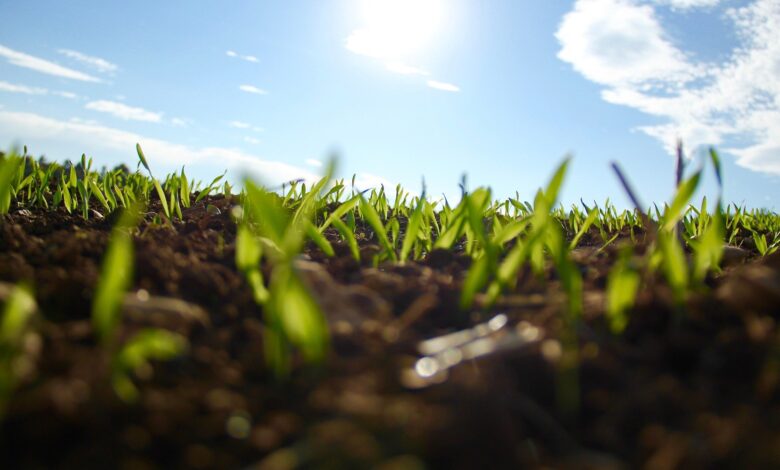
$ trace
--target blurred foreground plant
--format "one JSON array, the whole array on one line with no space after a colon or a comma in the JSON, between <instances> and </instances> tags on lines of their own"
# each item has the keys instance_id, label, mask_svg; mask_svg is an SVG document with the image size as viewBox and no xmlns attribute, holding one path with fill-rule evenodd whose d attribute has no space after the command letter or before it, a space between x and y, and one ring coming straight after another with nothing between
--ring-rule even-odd
<instances>
[{"instance_id":1,"label":"blurred foreground plant","mask_svg":"<svg viewBox=\"0 0 780 470\"><path fill-rule=\"evenodd\" d=\"M182 335L159 329L144 329L137 333L123 344L117 344L123 299L133 279L134 258L131 231L136 228L141 206L134 205L124 210L117 224L113 228L104 259L92 306L92 322L94 330L104 349L110 355L111 382L116 393L123 401L130 402L137 400L138 390L131 378L133 373L143 374L150 369L149 361L153 359L162 360L174 357L184 352L187 348L187 341Z\"/></svg>"},{"instance_id":2,"label":"blurred foreground plant","mask_svg":"<svg viewBox=\"0 0 780 470\"><path fill-rule=\"evenodd\" d=\"M253 291L256 302L262 306L266 325L264 341L266 360L278 377L289 374L290 346L300 349L305 360L315 363L321 362L325 357L329 342L327 325L320 307L307 289L295 268L295 260L302 251L306 237L311 238L324 252L333 254L332 247L314 224L314 212L322 192L330 180L335 165L332 161L328 166L325 176L312 186L309 191L301 190L302 196L293 213L285 208L285 198L258 186L251 179L246 179L236 243L236 265L246 278ZM259 264L264 258L271 266L268 288L264 283Z\"/></svg>"},{"instance_id":3,"label":"blurred foreground plant","mask_svg":"<svg viewBox=\"0 0 780 470\"><path fill-rule=\"evenodd\" d=\"M26 343L39 341L37 334L33 329L33 322L37 306L34 298L29 288L23 284L12 287L8 296L0 318L0 417L2 417L7 402L19 382L32 368L31 359L26 352Z\"/></svg>"}]
</instances>

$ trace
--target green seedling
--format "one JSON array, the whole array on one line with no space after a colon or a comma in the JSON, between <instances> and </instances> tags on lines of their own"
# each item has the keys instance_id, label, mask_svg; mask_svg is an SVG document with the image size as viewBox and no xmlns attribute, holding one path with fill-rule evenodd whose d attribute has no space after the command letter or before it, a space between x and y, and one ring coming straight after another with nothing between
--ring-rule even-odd
<instances>
[{"instance_id":1,"label":"green seedling","mask_svg":"<svg viewBox=\"0 0 780 470\"><path fill-rule=\"evenodd\" d=\"M32 329L36 308L36 302L29 288L23 285L18 285L13 287L5 303L0 320L0 417L2 417L7 402L23 377L31 367L30 360L25 353L25 341L35 334Z\"/></svg>"},{"instance_id":2,"label":"green seedling","mask_svg":"<svg viewBox=\"0 0 780 470\"><path fill-rule=\"evenodd\" d=\"M157 179L155 179L149 166L146 158L142 150L141 146L137 142L136 149L140 162L148 172L158 196L162 206L164 214L169 221L171 218L171 214L167 199L162 187Z\"/></svg>"},{"instance_id":3,"label":"green seedling","mask_svg":"<svg viewBox=\"0 0 780 470\"><path fill-rule=\"evenodd\" d=\"M0 214L8 214L13 197L20 189L17 183L13 180L19 180L19 170L24 170L24 160L17 156L13 151L0 160Z\"/></svg>"},{"instance_id":4,"label":"green seedling","mask_svg":"<svg viewBox=\"0 0 780 470\"><path fill-rule=\"evenodd\" d=\"M149 329L139 332L122 345L117 345L121 310L124 296L131 283L133 275L133 246L130 231L136 226L140 209L137 205L124 210L117 224L112 231L106 252L92 307L92 321L95 332L107 353L111 355L110 365L112 386L119 397L128 403L137 400L138 392L131 378L131 373L136 372L143 376L144 369L149 370L148 360L159 359L168 359L182 353L186 348L186 339L177 334L161 330Z\"/></svg>"},{"instance_id":5,"label":"green seedling","mask_svg":"<svg viewBox=\"0 0 780 470\"><path fill-rule=\"evenodd\" d=\"M239 233L241 246L237 248L237 264L244 273L255 292L255 299L263 308L266 322L265 345L266 360L278 376L286 376L289 372L290 346L298 347L308 361L316 363L323 361L329 343L327 327L322 311L306 288L295 269L294 261L303 248L304 239L307 234L323 247L327 242L313 225L314 211L318 203L317 199L333 174L334 166L331 162L324 177L307 192L302 188L302 196L294 213L290 214L284 204L284 198L258 187L250 180L245 180L244 211L241 223L243 227ZM259 268L260 258L266 258L272 266L268 289L264 287Z\"/></svg>"},{"instance_id":6,"label":"green seedling","mask_svg":"<svg viewBox=\"0 0 780 470\"><path fill-rule=\"evenodd\" d=\"M226 170L224 173L214 178L207 188L199 192L199 193L195 200L196 204L198 202L207 196L212 192L218 187L218 183L226 176Z\"/></svg>"},{"instance_id":7,"label":"green seedling","mask_svg":"<svg viewBox=\"0 0 780 470\"><path fill-rule=\"evenodd\" d=\"M608 276L606 292L606 313L611 331L617 334L622 333L628 323L629 317L629 311L633 308L640 285L641 275L631 262L632 251L628 249L622 249L617 261Z\"/></svg>"},{"instance_id":8,"label":"green seedling","mask_svg":"<svg viewBox=\"0 0 780 470\"><path fill-rule=\"evenodd\" d=\"M405 262L409 255L417 244L420 237L424 217L425 197L426 191L424 181L422 192L417 204L408 220L406 231L400 254L400 261ZM400 192L400 185L395 191ZM398 211L397 207L394 211Z\"/></svg>"},{"instance_id":9,"label":"green seedling","mask_svg":"<svg viewBox=\"0 0 780 470\"><path fill-rule=\"evenodd\" d=\"M139 393L131 378L132 374L146 378L151 375L152 367L150 361L155 360L168 360L179 356L187 350L188 344L185 338L178 334L159 329L146 329L137 333L123 345L114 356L111 363L111 381L115 392L124 402L131 403L137 400Z\"/></svg>"},{"instance_id":10,"label":"green seedling","mask_svg":"<svg viewBox=\"0 0 780 470\"><path fill-rule=\"evenodd\" d=\"M130 285L133 275L133 246L130 231L136 226L138 218L138 207L124 210L117 224L113 229L103 261L102 267L92 306L92 324L95 331L102 344L107 347L112 347L116 338L116 332L120 319L120 313L123 297Z\"/></svg>"},{"instance_id":11,"label":"green seedling","mask_svg":"<svg viewBox=\"0 0 780 470\"><path fill-rule=\"evenodd\" d=\"M254 233L250 230L246 224L239 224L236 240L236 265L239 271L243 273L252 290L255 302L259 304L264 304L268 301L269 295L268 291L265 286L262 274L260 270L260 261L262 254L262 245L255 237Z\"/></svg>"},{"instance_id":12,"label":"green seedling","mask_svg":"<svg viewBox=\"0 0 780 470\"><path fill-rule=\"evenodd\" d=\"M371 227L383 250L384 256L396 262L397 258L393 245L388 237L386 229L379 214L375 208L361 195L359 202L359 206L361 215Z\"/></svg>"}]
</instances>

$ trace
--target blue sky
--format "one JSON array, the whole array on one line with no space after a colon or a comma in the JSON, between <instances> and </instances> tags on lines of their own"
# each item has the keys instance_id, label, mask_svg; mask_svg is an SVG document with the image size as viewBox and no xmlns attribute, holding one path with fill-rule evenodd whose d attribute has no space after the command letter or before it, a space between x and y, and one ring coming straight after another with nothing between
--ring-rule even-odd
<instances>
[{"instance_id":1,"label":"blue sky","mask_svg":"<svg viewBox=\"0 0 780 470\"><path fill-rule=\"evenodd\" d=\"M140 142L157 173L183 166L198 178L206 179L227 169L236 181L247 171L270 184L298 177L314 177L329 154L338 153L341 176L357 174L358 187L399 183L418 192L424 175L430 195L457 198L459 177L466 172L470 186L490 185L498 198L515 194L529 200L567 153L574 156L562 197L564 203L610 199L623 207L628 203L608 165L612 160L621 163L646 204L668 200L673 192L674 159L670 155L676 138L683 138L694 168L700 163L701 149L714 144L724 156L726 200L776 210L780 196L780 6L779 0L636 0L518 1L418 0L142 1L126 2L29 0L0 3L0 16L5 20L0 35L0 147L26 143L32 153L56 160L76 159L84 152L100 166L136 162L134 143ZM701 194L715 195L714 176L709 171Z\"/></svg>"}]
</instances>

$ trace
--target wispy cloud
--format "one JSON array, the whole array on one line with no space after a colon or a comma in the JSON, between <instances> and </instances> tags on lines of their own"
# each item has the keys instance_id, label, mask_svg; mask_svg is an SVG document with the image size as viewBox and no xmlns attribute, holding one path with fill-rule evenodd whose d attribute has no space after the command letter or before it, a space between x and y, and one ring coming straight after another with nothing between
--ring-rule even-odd
<instances>
[{"instance_id":1,"label":"wispy cloud","mask_svg":"<svg viewBox=\"0 0 780 470\"><path fill-rule=\"evenodd\" d=\"M259 144L262 142L260 140L254 137L248 136L246 136L242 139L246 142L255 145Z\"/></svg>"},{"instance_id":2,"label":"wispy cloud","mask_svg":"<svg viewBox=\"0 0 780 470\"><path fill-rule=\"evenodd\" d=\"M109 114L124 120L129 120L149 122L159 123L162 119L162 113L152 112L142 108L129 106L118 102L102 100L92 101L86 104L85 108L91 110Z\"/></svg>"},{"instance_id":3,"label":"wispy cloud","mask_svg":"<svg viewBox=\"0 0 780 470\"><path fill-rule=\"evenodd\" d=\"M252 85L249 85L245 84L240 86L239 87L240 90L248 93L255 94L263 95L267 94L267 91Z\"/></svg>"},{"instance_id":4,"label":"wispy cloud","mask_svg":"<svg viewBox=\"0 0 780 470\"><path fill-rule=\"evenodd\" d=\"M692 150L709 145L720 145L737 157L737 164L758 171L780 174L780 66L780 3L775 0L757 0L744 7L725 9L720 17L734 25L739 41L728 59L720 63L698 63L671 41L653 6L626 0L578 0L573 10L565 16L556 35L561 45L559 57L588 79L604 86L600 96L607 102L630 107L663 120L661 124L641 126L639 130L659 140L670 153L674 152L675 142L679 138ZM677 6L706 6L718 2L694 1L666 1Z\"/></svg>"},{"instance_id":5,"label":"wispy cloud","mask_svg":"<svg viewBox=\"0 0 780 470\"><path fill-rule=\"evenodd\" d=\"M652 0L657 4L670 6L675 9L685 10L694 8L709 7L713 7L721 3L722 0Z\"/></svg>"},{"instance_id":6,"label":"wispy cloud","mask_svg":"<svg viewBox=\"0 0 780 470\"><path fill-rule=\"evenodd\" d=\"M70 92L62 91L55 91L54 94L61 97L69 99L77 99L78 95L74 93Z\"/></svg>"},{"instance_id":7,"label":"wispy cloud","mask_svg":"<svg viewBox=\"0 0 780 470\"><path fill-rule=\"evenodd\" d=\"M310 166L319 168L323 166L323 164L321 161L314 159L307 159L306 158L305 163Z\"/></svg>"},{"instance_id":8,"label":"wispy cloud","mask_svg":"<svg viewBox=\"0 0 780 470\"><path fill-rule=\"evenodd\" d=\"M240 59L246 61L246 62L257 63L259 62L259 60L256 56L250 55L242 55L232 50L228 50L227 49L226 54L228 57Z\"/></svg>"},{"instance_id":9,"label":"wispy cloud","mask_svg":"<svg viewBox=\"0 0 780 470\"><path fill-rule=\"evenodd\" d=\"M73 144L89 152L115 153L133 159L135 143L141 144L150 163L154 167L174 168L183 165L206 164L212 167L216 163L231 170L234 176L239 177L245 172L261 179L263 183L274 185L300 178L313 182L320 178L310 171L277 161L269 160L238 150L219 147L191 147L159 139L150 138L134 133L89 122L62 121L31 113L0 111L0 135L10 135L25 141L46 142L54 142L59 146L63 143Z\"/></svg>"},{"instance_id":10,"label":"wispy cloud","mask_svg":"<svg viewBox=\"0 0 780 470\"><path fill-rule=\"evenodd\" d=\"M175 127L186 127L189 125L188 124L187 120L180 118L172 118L171 120L171 124Z\"/></svg>"},{"instance_id":11,"label":"wispy cloud","mask_svg":"<svg viewBox=\"0 0 780 470\"><path fill-rule=\"evenodd\" d=\"M101 80L93 76L68 68L47 60L26 54L9 48L0 44L0 57L4 57L7 61L13 65L37 71L46 74L74 80L89 82L100 82Z\"/></svg>"},{"instance_id":12,"label":"wispy cloud","mask_svg":"<svg viewBox=\"0 0 780 470\"><path fill-rule=\"evenodd\" d=\"M93 56L87 55L78 51L67 49L59 49L58 52L63 55L79 62L101 73L113 74L118 70L118 66L102 58Z\"/></svg>"},{"instance_id":13,"label":"wispy cloud","mask_svg":"<svg viewBox=\"0 0 780 470\"><path fill-rule=\"evenodd\" d=\"M428 87L444 91L453 92L459 92L460 88L455 85L450 83L433 80L429 80L426 82Z\"/></svg>"},{"instance_id":14,"label":"wispy cloud","mask_svg":"<svg viewBox=\"0 0 780 470\"><path fill-rule=\"evenodd\" d=\"M24 85L14 84L0 80L0 91L32 95L46 95L51 94L65 98L71 99L75 99L79 96L74 93L63 91L51 91L45 88L37 87L32 87Z\"/></svg>"},{"instance_id":15,"label":"wispy cloud","mask_svg":"<svg viewBox=\"0 0 780 470\"><path fill-rule=\"evenodd\" d=\"M0 81L0 91L32 95L44 95L48 94L48 90L44 88L35 87L31 87L23 85L12 84L4 81Z\"/></svg>"},{"instance_id":16,"label":"wispy cloud","mask_svg":"<svg viewBox=\"0 0 780 470\"><path fill-rule=\"evenodd\" d=\"M263 132L264 129L242 121L235 120L230 122L227 124L231 127L239 129L244 129L251 130L255 132Z\"/></svg>"}]
</instances>

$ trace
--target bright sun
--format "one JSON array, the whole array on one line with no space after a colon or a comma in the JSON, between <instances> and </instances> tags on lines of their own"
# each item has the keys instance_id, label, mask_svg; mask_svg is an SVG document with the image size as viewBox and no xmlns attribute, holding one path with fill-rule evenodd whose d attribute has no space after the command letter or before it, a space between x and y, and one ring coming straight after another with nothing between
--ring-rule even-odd
<instances>
[{"instance_id":1,"label":"bright sun","mask_svg":"<svg viewBox=\"0 0 780 470\"><path fill-rule=\"evenodd\" d=\"M427 46L438 31L444 11L443 0L360 0L360 11L363 22L363 26L352 33L347 40L347 48L357 53L387 60L402 60Z\"/></svg>"}]
</instances>

